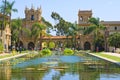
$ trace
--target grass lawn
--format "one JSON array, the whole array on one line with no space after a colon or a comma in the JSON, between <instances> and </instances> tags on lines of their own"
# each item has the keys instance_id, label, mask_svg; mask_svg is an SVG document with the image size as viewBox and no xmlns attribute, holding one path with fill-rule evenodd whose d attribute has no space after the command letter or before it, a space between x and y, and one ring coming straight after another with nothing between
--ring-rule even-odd
<instances>
[{"instance_id":1,"label":"grass lawn","mask_svg":"<svg viewBox=\"0 0 120 80\"><path fill-rule=\"evenodd\" d=\"M120 57L113 56L111 55L99 53L96 53L96 55L110 59L114 60L118 62L120 62Z\"/></svg>"}]
</instances>

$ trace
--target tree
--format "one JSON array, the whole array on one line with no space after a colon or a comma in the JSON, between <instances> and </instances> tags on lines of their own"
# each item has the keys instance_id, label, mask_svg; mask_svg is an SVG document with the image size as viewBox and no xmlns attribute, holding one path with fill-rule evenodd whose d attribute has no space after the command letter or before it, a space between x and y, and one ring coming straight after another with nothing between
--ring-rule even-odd
<instances>
[{"instance_id":1,"label":"tree","mask_svg":"<svg viewBox=\"0 0 120 80\"><path fill-rule=\"evenodd\" d=\"M52 12L51 17L56 21L60 21L61 19L60 15L58 13L54 12Z\"/></svg>"},{"instance_id":2,"label":"tree","mask_svg":"<svg viewBox=\"0 0 120 80\"><path fill-rule=\"evenodd\" d=\"M40 38L40 49L41 47L42 41L41 41L42 39L42 35L44 31L46 28L46 26L37 22L32 25L32 27L31 31L32 29L31 33L31 37L34 37L34 41L35 43L37 39Z\"/></svg>"},{"instance_id":3,"label":"tree","mask_svg":"<svg viewBox=\"0 0 120 80\"><path fill-rule=\"evenodd\" d=\"M9 22L11 27L11 18L12 12L17 12L19 11L15 8L13 8L13 7L15 3L15 1L12 1L11 3L7 1L2 1L4 2L2 3L7 5L2 5L0 8L1 8L1 12L4 12L4 8L5 10L5 15L11 16L10 17L10 21Z\"/></svg>"},{"instance_id":4,"label":"tree","mask_svg":"<svg viewBox=\"0 0 120 80\"><path fill-rule=\"evenodd\" d=\"M67 32L69 28L69 22L65 21L58 13L54 12L52 12L51 16L56 22L55 26L54 27L56 30L56 35L60 36L61 35L66 35Z\"/></svg>"},{"instance_id":5,"label":"tree","mask_svg":"<svg viewBox=\"0 0 120 80\"><path fill-rule=\"evenodd\" d=\"M87 34L93 33L94 39L94 40L93 44L95 48L94 47L95 51L97 47L101 47L99 46L103 44L99 44L98 46L99 40L101 37L102 36L103 38L103 33L101 32L105 30L105 27L104 26L100 24L100 20L101 19L97 18L91 17L93 18L90 18L88 22L92 24L91 26L90 26L85 30L84 31L85 36Z\"/></svg>"},{"instance_id":6,"label":"tree","mask_svg":"<svg viewBox=\"0 0 120 80\"><path fill-rule=\"evenodd\" d=\"M1 26L2 24L1 29L1 38L3 33L3 32L5 25L6 20L5 22L6 15L5 10L6 12L6 0L1 2L3 3L0 7L0 12L3 13L3 20Z\"/></svg>"},{"instance_id":7,"label":"tree","mask_svg":"<svg viewBox=\"0 0 120 80\"><path fill-rule=\"evenodd\" d=\"M18 18L19 19L13 19L12 22L11 29L12 37L11 35L11 40L17 42L19 42L19 37L22 36L22 32L25 30L22 26L22 19ZM14 42L12 42L12 43L13 43Z\"/></svg>"},{"instance_id":8,"label":"tree","mask_svg":"<svg viewBox=\"0 0 120 80\"><path fill-rule=\"evenodd\" d=\"M71 36L73 37L73 43L75 44L72 44L76 47L74 48L78 48L75 46L78 46L78 42L76 41L77 37L78 35L79 37L79 31L84 29L80 28L82 27L79 28L77 25L77 23L73 24L70 28L72 29L69 31L73 33L72 34ZM73 31L71 31L71 30L72 30Z\"/></svg>"},{"instance_id":9,"label":"tree","mask_svg":"<svg viewBox=\"0 0 120 80\"><path fill-rule=\"evenodd\" d=\"M113 46L117 48L120 48L120 33L114 33L110 35L108 41L111 47L112 46Z\"/></svg>"},{"instance_id":10,"label":"tree","mask_svg":"<svg viewBox=\"0 0 120 80\"><path fill-rule=\"evenodd\" d=\"M3 12L3 22L1 30L1 34L1 36L3 31L2 30L4 30L6 26L7 21L8 21L10 27L11 25L11 15L12 11L15 12L17 12L17 9L13 9L13 4L14 6L15 1L14 1L11 3L6 0L1 2L4 3L0 6L0 10L2 14ZM8 51L8 45L6 45L6 51ZM7 18L8 20L6 20ZM8 16L9 16L9 17L8 18Z\"/></svg>"},{"instance_id":11,"label":"tree","mask_svg":"<svg viewBox=\"0 0 120 80\"><path fill-rule=\"evenodd\" d=\"M42 17L42 22L45 23L43 24L47 26L47 33L50 33L50 30L54 28L53 27L52 24L44 19L44 17Z\"/></svg>"}]
</instances>

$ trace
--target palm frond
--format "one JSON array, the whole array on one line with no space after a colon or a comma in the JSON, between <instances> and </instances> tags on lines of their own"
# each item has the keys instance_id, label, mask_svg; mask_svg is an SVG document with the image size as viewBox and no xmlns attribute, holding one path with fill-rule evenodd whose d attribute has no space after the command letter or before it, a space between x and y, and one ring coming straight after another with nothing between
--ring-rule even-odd
<instances>
[{"instance_id":1,"label":"palm frond","mask_svg":"<svg viewBox=\"0 0 120 80\"><path fill-rule=\"evenodd\" d=\"M89 34L95 30L96 26L91 26L87 28L85 28L87 29L83 31L84 35Z\"/></svg>"}]
</instances>

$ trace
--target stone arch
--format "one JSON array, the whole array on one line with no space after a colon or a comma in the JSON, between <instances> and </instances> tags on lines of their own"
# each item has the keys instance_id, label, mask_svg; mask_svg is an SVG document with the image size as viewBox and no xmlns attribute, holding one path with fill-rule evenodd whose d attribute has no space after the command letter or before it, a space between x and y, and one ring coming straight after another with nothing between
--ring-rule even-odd
<instances>
[{"instance_id":1,"label":"stone arch","mask_svg":"<svg viewBox=\"0 0 120 80\"><path fill-rule=\"evenodd\" d=\"M46 42L42 42L42 48L47 48L48 47L48 43Z\"/></svg>"},{"instance_id":2,"label":"stone arch","mask_svg":"<svg viewBox=\"0 0 120 80\"><path fill-rule=\"evenodd\" d=\"M62 41L57 41L56 45L58 46L56 47L62 47L63 44Z\"/></svg>"},{"instance_id":3,"label":"stone arch","mask_svg":"<svg viewBox=\"0 0 120 80\"><path fill-rule=\"evenodd\" d=\"M23 42L21 40L19 43L19 46L23 47Z\"/></svg>"},{"instance_id":4,"label":"stone arch","mask_svg":"<svg viewBox=\"0 0 120 80\"><path fill-rule=\"evenodd\" d=\"M33 42L29 42L28 45L28 50L33 50L35 46Z\"/></svg>"},{"instance_id":5,"label":"stone arch","mask_svg":"<svg viewBox=\"0 0 120 80\"><path fill-rule=\"evenodd\" d=\"M84 50L90 50L91 48L91 44L89 42L85 42L84 45Z\"/></svg>"},{"instance_id":6,"label":"stone arch","mask_svg":"<svg viewBox=\"0 0 120 80\"><path fill-rule=\"evenodd\" d=\"M49 48L51 49L55 48L56 45L54 41L50 41L48 45Z\"/></svg>"}]
</instances>

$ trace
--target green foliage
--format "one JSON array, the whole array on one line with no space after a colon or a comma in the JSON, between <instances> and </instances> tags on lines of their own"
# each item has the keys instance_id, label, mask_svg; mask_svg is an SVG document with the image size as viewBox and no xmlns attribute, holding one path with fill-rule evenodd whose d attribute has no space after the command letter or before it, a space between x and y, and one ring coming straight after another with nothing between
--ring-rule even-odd
<instances>
[{"instance_id":1,"label":"green foliage","mask_svg":"<svg viewBox=\"0 0 120 80\"><path fill-rule=\"evenodd\" d=\"M113 46L120 48L120 33L112 33L114 34L110 35L109 40L108 40L110 45Z\"/></svg>"},{"instance_id":2,"label":"green foliage","mask_svg":"<svg viewBox=\"0 0 120 80\"><path fill-rule=\"evenodd\" d=\"M89 19L89 22L97 26L99 26L100 19L99 18L95 18L93 17Z\"/></svg>"},{"instance_id":3,"label":"green foliage","mask_svg":"<svg viewBox=\"0 0 120 80\"><path fill-rule=\"evenodd\" d=\"M31 31L32 29L31 33L31 37L35 36L34 37L36 38L33 40L37 40L39 37L41 39L43 32L42 34L43 30L47 29L46 28L46 26L37 22L32 25L32 27ZM40 44L41 46L41 43Z\"/></svg>"},{"instance_id":4,"label":"green foliage","mask_svg":"<svg viewBox=\"0 0 120 80\"><path fill-rule=\"evenodd\" d=\"M61 35L67 35L68 33L69 28L72 24L72 23L65 21L58 13L54 12L52 12L51 17L57 22L55 26L53 27L56 28L56 35L60 36Z\"/></svg>"},{"instance_id":5,"label":"green foliage","mask_svg":"<svg viewBox=\"0 0 120 80\"><path fill-rule=\"evenodd\" d=\"M76 39L76 35L77 36L81 34L79 32L84 29L80 28L82 27L78 27L77 23L73 24L68 25L70 26L68 31L67 32L67 36L72 36L71 42L72 40L72 45L76 46L77 45L76 41L77 43ZM68 46L70 43L67 43ZM76 47L75 46L75 48L76 48Z\"/></svg>"},{"instance_id":6,"label":"green foliage","mask_svg":"<svg viewBox=\"0 0 120 80\"><path fill-rule=\"evenodd\" d=\"M15 1L10 2L8 1L4 2L6 1L2 1L2 5L0 7L0 12L3 13L4 13L4 8L5 10L5 15L10 15L10 17L12 12L17 12L17 9L13 8L13 7L15 3ZM6 5L7 6L4 5L5 3ZM6 6L6 10L5 8Z\"/></svg>"},{"instance_id":7,"label":"green foliage","mask_svg":"<svg viewBox=\"0 0 120 80\"><path fill-rule=\"evenodd\" d=\"M47 28L46 30L48 30L45 32L50 33L50 30L54 28L53 27L52 24L44 19L44 17L41 18L43 23L47 26Z\"/></svg>"},{"instance_id":8,"label":"green foliage","mask_svg":"<svg viewBox=\"0 0 120 80\"><path fill-rule=\"evenodd\" d=\"M0 51L1 53L4 49L3 45L0 41Z\"/></svg>"},{"instance_id":9,"label":"green foliage","mask_svg":"<svg viewBox=\"0 0 120 80\"><path fill-rule=\"evenodd\" d=\"M84 31L84 35L89 34L97 27L95 26L91 26L89 27L85 30Z\"/></svg>"},{"instance_id":10,"label":"green foliage","mask_svg":"<svg viewBox=\"0 0 120 80\"><path fill-rule=\"evenodd\" d=\"M101 32L105 30L105 26L101 25L100 20L101 19L97 18L91 17L93 18L90 18L88 22L91 24L91 25L84 30L84 34L87 35L88 34L89 36L90 33L93 34L93 41L94 49L98 46L102 46L104 42L104 38L101 37L105 35Z\"/></svg>"},{"instance_id":11,"label":"green foliage","mask_svg":"<svg viewBox=\"0 0 120 80\"><path fill-rule=\"evenodd\" d=\"M52 12L51 17L55 20L60 20L61 18L59 14L55 12Z\"/></svg>"},{"instance_id":12,"label":"green foliage","mask_svg":"<svg viewBox=\"0 0 120 80\"><path fill-rule=\"evenodd\" d=\"M49 44L49 48L54 48L55 47L55 43L54 42L50 42Z\"/></svg>"},{"instance_id":13,"label":"green foliage","mask_svg":"<svg viewBox=\"0 0 120 80\"><path fill-rule=\"evenodd\" d=\"M95 40L94 43L98 46L100 47L101 45L101 47L104 46L104 36L102 35L98 35Z\"/></svg>"},{"instance_id":14,"label":"green foliage","mask_svg":"<svg viewBox=\"0 0 120 80\"><path fill-rule=\"evenodd\" d=\"M19 40L19 36L22 35L22 31L24 30L22 27L22 19L18 18L19 19L14 19L12 20L11 29L12 36L11 37L12 41L18 42L17 41Z\"/></svg>"},{"instance_id":15,"label":"green foliage","mask_svg":"<svg viewBox=\"0 0 120 80\"><path fill-rule=\"evenodd\" d=\"M45 56L49 56L53 54L52 53L50 49L46 48L47 49L43 49L41 52L41 55Z\"/></svg>"},{"instance_id":16,"label":"green foliage","mask_svg":"<svg viewBox=\"0 0 120 80\"><path fill-rule=\"evenodd\" d=\"M74 53L74 51L68 48L65 48L64 53L64 55L73 55Z\"/></svg>"}]
</instances>

